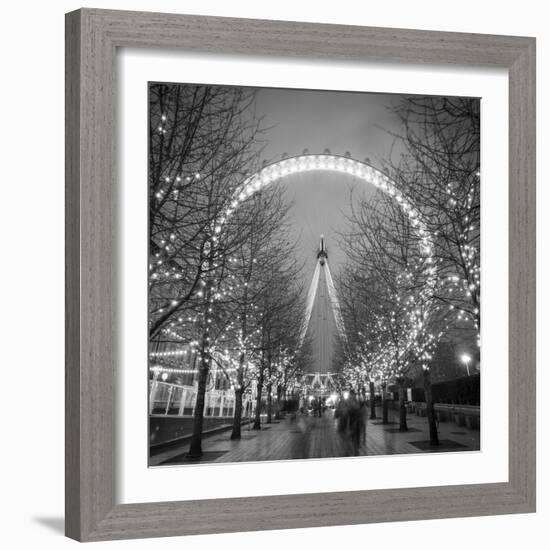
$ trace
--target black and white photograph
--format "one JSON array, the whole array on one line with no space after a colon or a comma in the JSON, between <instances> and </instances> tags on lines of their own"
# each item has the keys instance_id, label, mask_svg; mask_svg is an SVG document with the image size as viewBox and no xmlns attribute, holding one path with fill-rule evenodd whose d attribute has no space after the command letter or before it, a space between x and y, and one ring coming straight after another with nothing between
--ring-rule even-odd
<instances>
[{"instance_id":1,"label":"black and white photograph","mask_svg":"<svg viewBox=\"0 0 550 550\"><path fill-rule=\"evenodd\" d=\"M549 524L550 399L545 397L550 327L550 227L550 170L543 154L550 149L550 32L544 3L528 0L513 6L466 0L450 11L437 0L306 2L114 0L86 3L7 2L3 10L4 184L3 234L5 245L3 328L6 343L2 472L2 539L6 549L71 550L79 543L109 543L109 549L168 550L182 544L202 550L282 550L338 547L467 550L519 550L529 541L546 540Z\"/></svg>"},{"instance_id":2,"label":"black and white photograph","mask_svg":"<svg viewBox=\"0 0 550 550\"><path fill-rule=\"evenodd\" d=\"M480 185L480 98L407 95L339 91L221 86L198 83L150 82L148 92L149 263L148 360L149 467L165 466L480 451Z\"/></svg>"}]
</instances>

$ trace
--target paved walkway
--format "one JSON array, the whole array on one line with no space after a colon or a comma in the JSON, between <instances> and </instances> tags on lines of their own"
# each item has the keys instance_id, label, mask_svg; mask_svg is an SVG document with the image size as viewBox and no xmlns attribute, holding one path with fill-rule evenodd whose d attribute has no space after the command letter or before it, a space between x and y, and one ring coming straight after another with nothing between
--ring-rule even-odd
<instances>
[{"instance_id":1,"label":"paved walkway","mask_svg":"<svg viewBox=\"0 0 550 550\"><path fill-rule=\"evenodd\" d=\"M151 458L151 466L195 463L200 462L236 462L353 456L355 452L349 438L338 433L332 413L328 410L323 418L298 415L297 420L287 419L263 425L261 431L254 431L243 425L241 441L233 441L229 440L230 430L203 438L203 457L199 460L192 460L187 458L188 443L167 450ZM480 450L480 431L458 426L453 422L440 423L439 428L440 447L436 448L429 447L429 440L427 419L411 415L407 418L409 430L405 432L399 432L398 418L396 412L390 410L390 424L381 425L381 410L377 409L377 420L367 420L366 436L357 453L361 456L372 455L406 454L428 452L474 451Z\"/></svg>"}]
</instances>

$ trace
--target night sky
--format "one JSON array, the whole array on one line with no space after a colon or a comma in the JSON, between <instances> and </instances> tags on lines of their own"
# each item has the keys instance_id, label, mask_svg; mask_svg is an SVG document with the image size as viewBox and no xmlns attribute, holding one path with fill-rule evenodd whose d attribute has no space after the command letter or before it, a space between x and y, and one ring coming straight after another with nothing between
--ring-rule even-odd
<instances>
[{"instance_id":1,"label":"night sky","mask_svg":"<svg viewBox=\"0 0 550 550\"><path fill-rule=\"evenodd\" d=\"M260 89L257 93L256 110L258 115L264 117L263 126L269 128L264 137L266 141L264 156L270 162L279 160L284 152L289 156L300 154L306 149L311 153L321 153L328 148L333 154L344 154L348 152L357 160L369 159L372 165L379 167L381 158L389 158L396 139L387 132L399 132L400 124L390 107L398 101L400 96L383 94L275 89ZM346 217L350 212L350 193L352 189L354 197L372 193L373 189L352 176L326 172L309 172L286 177L280 181L293 205L291 212L294 229L294 240L298 240L296 251L298 258L307 260L304 271L304 283L308 286L313 273L320 234L325 234L332 273L335 277L346 258L338 243L338 232L346 228ZM394 146L393 155L398 152Z\"/></svg>"}]
</instances>

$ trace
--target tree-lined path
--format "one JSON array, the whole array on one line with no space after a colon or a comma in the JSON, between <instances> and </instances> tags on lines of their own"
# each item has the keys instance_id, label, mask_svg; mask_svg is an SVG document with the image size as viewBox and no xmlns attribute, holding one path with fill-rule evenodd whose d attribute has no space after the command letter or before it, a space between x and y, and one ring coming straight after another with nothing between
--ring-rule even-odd
<instances>
[{"instance_id":1,"label":"tree-lined path","mask_svg":"<svg viewBox=\"0 0 550 550\"><path fill-rule=\"evenodd\" d=\"M373 164L365 155L375 144L357 146L352 125L346 125L337 147L348 146L339 153L302 150L303 139L289 150L294 133L320 119L332 141L334 125L323 118L323 111L302 106L284 139L277 140L264 117L277 112L281 120L287 120L274 101L268 110L260 89L152 83L149 92L149 443L152 462L247 461L479 449L479 432L468 439L462 429L438 431L436 408L458 404L477 409L467 413L470 428L478 427L480 384L480 195L479 100L473 98L415 97L387 98L370 109L350 108L342 118L345 122L365 115L362 137L373 131L369 121L374 113L390 113L390 131L400 154L393 155L393 146ZM309 246L316 222L321 236L318 251ZM425 419L406 417L417 406L424 406ZM300 201L294 189L305 186L308 201ZM331 101L340 106L344 97L338 92ZM387 418L388 408L399 412L398 418ZM281 148L277 156L265 154L272 147ZM371 423L364 434L366 406ZM374 403L383 403L383 411L375 412ZM332 419L334 409L345 412Z\"/></svg>"}]
</instances>

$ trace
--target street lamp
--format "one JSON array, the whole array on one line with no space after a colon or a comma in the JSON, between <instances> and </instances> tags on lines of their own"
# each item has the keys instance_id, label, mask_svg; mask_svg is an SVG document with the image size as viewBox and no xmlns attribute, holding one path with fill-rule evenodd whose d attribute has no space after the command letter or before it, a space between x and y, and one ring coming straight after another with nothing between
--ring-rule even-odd
<instances>
[{"instance_id":1,"label":"street lamp","mask_svg":"<svg viewBox=\"0 0 550 550\"><path fill-rule=\"evenodd\" d=\"M466 367L468 376L470 375L469 366L472 359L470 355L466 353L464 353L465 354L462 354L460 360L461 358L462 363L464 363Z\"/></svg>"}]
</instances>

